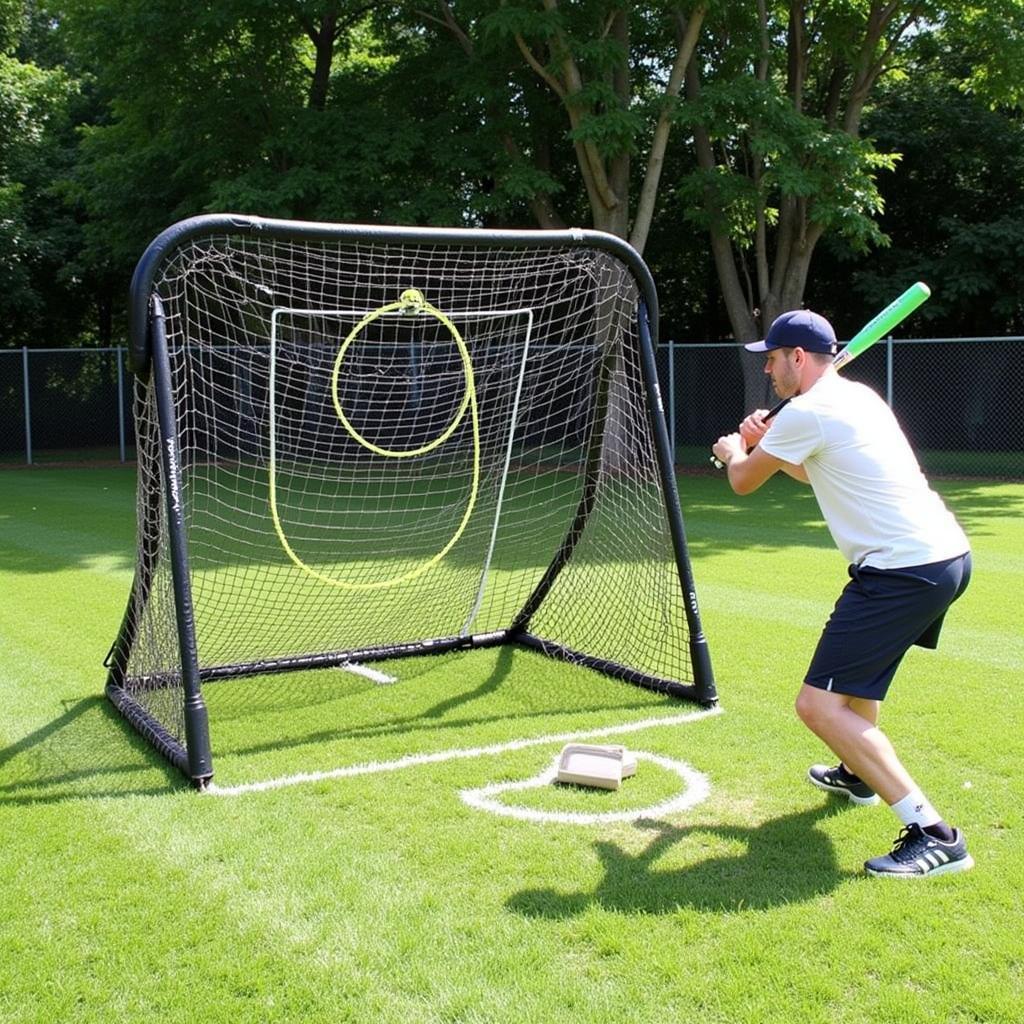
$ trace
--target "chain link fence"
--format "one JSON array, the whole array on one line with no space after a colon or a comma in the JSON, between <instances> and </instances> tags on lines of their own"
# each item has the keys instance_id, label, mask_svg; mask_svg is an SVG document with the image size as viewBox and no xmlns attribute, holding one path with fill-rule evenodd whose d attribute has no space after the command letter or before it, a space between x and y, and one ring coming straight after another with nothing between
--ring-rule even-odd
<instances>
[{"instance_id":1,"label":"chain link fence","mask_svg":"<svg viewBox=\"0 0 1024 1024\"><path fill-rule=\"evenodd\" d=\"M928 475L999 480L1024 480L1024 337L889 339L878 343L843 369L843 375L872 386L892 407ZM708 469L710 446L719 435L736 430L744 414L744 381L740 350L736 343L668 343L660 347L660 371L670 435L674 440L677 464L686 469ZM773 395L764 399L767 407L778 401Z\"/></svg>"},{"instance_id":2,"label":"chain link fence","mask_svg":"<svg viewBox=\"0 0 1024 1024\"><path fill-rule=\"evenodd\" d=\"M134 459L134 436L131 411L132 377L126 368L126 349L118 348L72 349L32 349L0 350L0 467L65 463L126 462Z\"/></svg>"},{"instance_id":3,"label":"chain link fence","mask_svg":"<svg viewBox=\"0 0 1024 1024\"><path fill-rule=\"evenodd\" d=\"M1000 480L1024 480L1024 337L890 340L880 342L843 370L844 374L873 386L891 404L929 475ZM131 403L132 382L124 348L0 350L0 467L131 461L135 458ZM709 470L709 447L720 434L734 430L745 413L743 372L739 347L732 343L667 343L660 346L657 355L666 415L679 466L686 471Z\"/></svg>"}]
</instances>

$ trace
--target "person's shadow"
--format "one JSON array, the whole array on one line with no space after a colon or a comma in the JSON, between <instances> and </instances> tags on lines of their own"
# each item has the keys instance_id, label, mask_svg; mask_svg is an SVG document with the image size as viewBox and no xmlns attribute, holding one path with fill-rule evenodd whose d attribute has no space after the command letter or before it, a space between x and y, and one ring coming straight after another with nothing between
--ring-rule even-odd
<instances>
[{"instance_id":1,"label":"person's shadow","mask_svg":"<svg viewBox=\"0 0 1024 1024\"><path fill-rule=\"evenodd\" d=\"M757 909L812 899L832 889L848 875L839 870L829 838L814 826L820 820L840 812L844 807L831 803L769 821L759 827L703 826L677 827L659 821L641 820L636 826L656 833L648 846L636 855L624 851L612 842L598 841L594 845L605 874L592 892L562 892L551 889L524 890L508 898L507 909L530 916L560 919L575 916L594 905L620 912L666 913L686 906L709 911L734 911L738 909ZM742 852L699 859L686 867L657 871L657 863L676 843L689 842L699 846L702 836L743 843Z\"/></svg>"}]
</instances>

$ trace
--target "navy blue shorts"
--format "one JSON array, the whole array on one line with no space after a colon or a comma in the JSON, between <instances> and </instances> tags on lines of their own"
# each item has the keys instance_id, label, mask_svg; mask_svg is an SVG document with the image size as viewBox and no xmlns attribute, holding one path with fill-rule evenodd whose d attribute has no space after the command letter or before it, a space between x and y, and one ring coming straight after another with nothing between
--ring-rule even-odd
<instances>
[{"instance_id":1,"label":"navy blue shorts","mask_svg":"<svg viewBox=\"0 0 1024 1024\"><path fill-rule=\"evenodd\" d=\"M906 651L913 645L936 649L946 609L965 591L971 575L971 557L969 553L949 560L918 566L887 570L861 566L849 566L850 582L845 586L824 629L807 672L806 683L817 688L872 700L882 700Z\"/></svg>"}]
</instances>

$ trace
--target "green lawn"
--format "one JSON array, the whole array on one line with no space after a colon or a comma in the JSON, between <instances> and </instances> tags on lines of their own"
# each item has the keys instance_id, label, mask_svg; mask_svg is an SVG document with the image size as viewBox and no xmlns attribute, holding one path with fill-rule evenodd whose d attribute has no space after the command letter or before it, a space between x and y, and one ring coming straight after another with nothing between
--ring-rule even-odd
<instances>
[{"instance_id":1,"label":"green lawn","mask_svg":"<svg viewBox=\"0 0 1024 1024\"><path fill-rule=\"evenodd\" d=\"M103 660L124 610L133 566L134 473L123 469L0 472L0 1022L538 1022L828 1022L1019 1022L1024 1001L1024 854L1020 762L1024 748L1023 643L1018 598L1024 579L1024 485L943 482L940 486L975 544L975 580L948 618L940 650L909 653L885 709L886 727L930 800L966 833L978 867L968 874L908 883L864 878L861 862L888 849L899 823L885 808L850 808L804 782L806 766L826 754L792 714L792 699L820 628L845 575L809 492L780 479L746 500L732 498L720 477L684 477L680 482L699 595L724 713L671 722L695 709L524 652L501 649L379 666L401 677L390 687L334 670L208 686L218 785L225 787L315 772L324 776L266 791L198 795L136 737L102 697ZM461 791L531 779L547 768L568 734L601 732L631 726L614 740L653 757L615 794L544 786L498 793L500 804L548 813L634 813L672 798L684 785L664 763L684 762L708 779L707 800L657 817L589 824L518 820L469 806Z\"/></svg>"}]
</instances>

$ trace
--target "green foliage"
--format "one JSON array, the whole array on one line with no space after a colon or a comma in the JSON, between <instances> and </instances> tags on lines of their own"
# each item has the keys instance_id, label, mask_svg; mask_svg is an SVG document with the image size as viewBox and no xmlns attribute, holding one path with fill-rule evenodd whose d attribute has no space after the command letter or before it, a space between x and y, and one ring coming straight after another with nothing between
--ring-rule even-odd
<instances>
[{"instance_id":1,"label":"green foliage","mask_svg":"<svg viewBox=\"0 0 1024 1024\"><path fill-rule=\"evenodd\" d=\"M326 109L311 108L308 94L313 56L306 23L318 23L331 4L220 2L189 7L145 0L107 0L104 19L90 0L68 0L68 28L79 49L91 57L114 118L84 131L79 165L67 191L86 210L92 258L104 252L125 274L151 237L173 220L207 210L224 209L293 218L457 224L494 211L520 210L531 189L557 187L547 176L503 156L483 110L494 76L483 61L454 65L433 33L412 32L394 10L353 16L335 47Z\"/></svg>"},{"instance_id":2,"label":"green foliage","mask_svg":"<svg viewBox=\"0 0 1024 1024\"><path fill-rule=\"evenodd\" d=\"M595 0L589 3L556 5L542 10L539 4L522 1L504 3L481 20L486 38L509 47L518 36L547 76L548 83L558 81L558 91L548 93L548 107L556 100L565 110L559 136L571 142L592 144L597 153L605 159L646 154L661 107L661 95L675 51L676 40L671 6L619 4ZM629 47L610 30L613 17L620 13L629 20ZM644 168L638 166L631 189L637 193ZM542 109L532 109L531 117L543 116ZM566 63L572 63L573 74L565 73ZM575 119L571 129L566 114Z\"/></svg>"},{"instance_id":3,"label":"green foliage","mask_svg":"<svg viewBox=\"0 0 1024 1024\"><path fill-rule=\"evenodd\" d=\"M96 69L97 87L114 115L111 120L90 127L83 135L82 158L70 188L90 220L90 244L96 257L105 249L116 267L129 267L155 233L172 220L203 210L209 202L211 183L268 158L258 147L288 129L290 108L302 104L302 69L294 54L294 32L285 33L281 5L258 3L215 3L194 5L183 11L177 3L108 0L100 6L88 0L68 0L66 26L76 47Z\"/></svg>"},{"instance_id":4,"label":"green foliage","mask_svg":"<svg viewBox=\"0 0 1024 1024\"><path fill-rule=\"evenodd\" d=\"M594 143L603 156L612 156L622 153L636 153L643 135L644 119L639 111L624 109L610 98L602 98L608 90L592 88L581 94L581 100L597 100L603 109L601 113L584 115L576 129L569 132L569 137L575 141Z\"/></svg>"},{"instance_id":5,"label":"green foliage","mask_svg":"<svg viewBox=\"0 0 1024 1024\"><path fill-rule=\"evenodd\" d=\"M886 210L879 224L892 240L892 248L861 262L844 248L834 247L826 258L815 288L841 299L852 294L845 281L852 278L852 293L859 301L885 292L886 283L894 279L923 279L932 286L933 298L918 314L925 333L972 334L1024 333L1024 311L1019 284L1019 254L1024 243L1024 121L1018 109L992 107L963 83L973 75L974 65L930 45L921 47L907 79L880 92L877 107L867 115L866 128L885 147L899 148L902 156L898 172L880 178Z\"/></svg>"},{"instance_id":6,"label":"green foliage","mask_svg":"<svg viewBox=\"0 0 1024 1024\"><path fill-rule=\"evenodd\" d=\"M768 4L762 34L757 5L711 2L699 41L700 99L664 100L664 87L676 52L679 8L669 0L640 4L609 0L452 0L444 5L321 0L0 0L0 345L110 342L123 334L126 282L145 245L173 220L215 208L299 218L531 227L543 216L564 224L595 222L575 144L606 161L611 190L635 212L656 122L667 107L674 124L646 255L673 284L665 313L688 324L707 323L719 305L706 241L677 223L723 229L746 264L761 224L770 241L792 203L800 206L803 227L822 228L830 250L851 260L871 251L884 267L886 237L909 231L923 268L952 283L948 304L933 300L927 314L961 324L968 300L998 296L990 308L1011 323L1007 283L1020 233L1011 201L1017 180L1001 173L1001 132L1012 138L1024 80L1024 0L961 4L898 0L889 35L909 16L915 26L892 47L890 67L866 97L864 132L847 132L834 98L848 99L859 60L886 52L887 40L865 49L870 0L803 6ZM972 111L989 108L1000 128L978 127L979 167L965 186L973 200L918 217L913 174L895 160L918 145L913 125L893 132L871 110L916 97L924 64L938 67ZM791 10L805 19L807 56L799 104L791 94L786 50ZM327 23L336 28L324 103L312 102L317 33ZM581 78L562 99L524 58L518 36L548 77L563 75L570 57ZM692 132L699 126L710 132L717 167L697 171ZM933 115L953 121L959 99ZM987 207L975 195L990 188Z\"/></svg>"},{"instance_id":7,"label":"green foliage","mask_svg":"<svg viewBox=\"0 0 1024 1024\"><path fill-rule=\"evenodd\" d=\"M0 0L0 53L7 54L11 52L20 40L24 29L24 8L22 0Z\"/></svg>"},{"instance_id":8,"label":"green foliage","mask_svg":"<svg viewBox=\"0 0 1024 1024\"><path fill-rule=\"evenodd\" d=\"M965 61L970 69L962 84L962 88L993 106L1023 106L1024 102L1024 4L1019 0L991 0L983 4L968 3L952 4L940 35L943 43L958 61Z\"/></svg>"},{"instance_id":9,"label":"green foliage","mask_svg":"<svg viewBox=\"0 0 1024 1024\"><path fill-rule=\"evenodd\" d=\"M69 165L72 155L71 119L78 86L63 69L45 67L18 56L28 19L7 20L8 48L0 54L0 345L53 343L53 333L59 338L75 320L75 310L82 308L76 280L65 268L70 255L79 241L75 224L60 203L53 187L54 175Z\"/></svg>"},{"instance_id":10,"label":"green foliage","mask_svg":"<svg viewBox=\"0 0 1024 1024\"><path fill-rule=\"evenodd\" d=\"M684 127L703 125L717 149L728 155L711 171L696 170L681 180L681 194L689 200L687 219L706 227L717 217L741 248L752 245L759 212L771 226L778 221L780 203L788 199L807 200L810 219L841 235L858 252L885 241L875 219L883 204L875 181L878 170L894 168L898 154L878 152L871 142L827 126L821 118L799 112L777 81L760 82L750 77L710 83L699 101L678 106L674 118Z\"/></svg>"}]
</instances>

